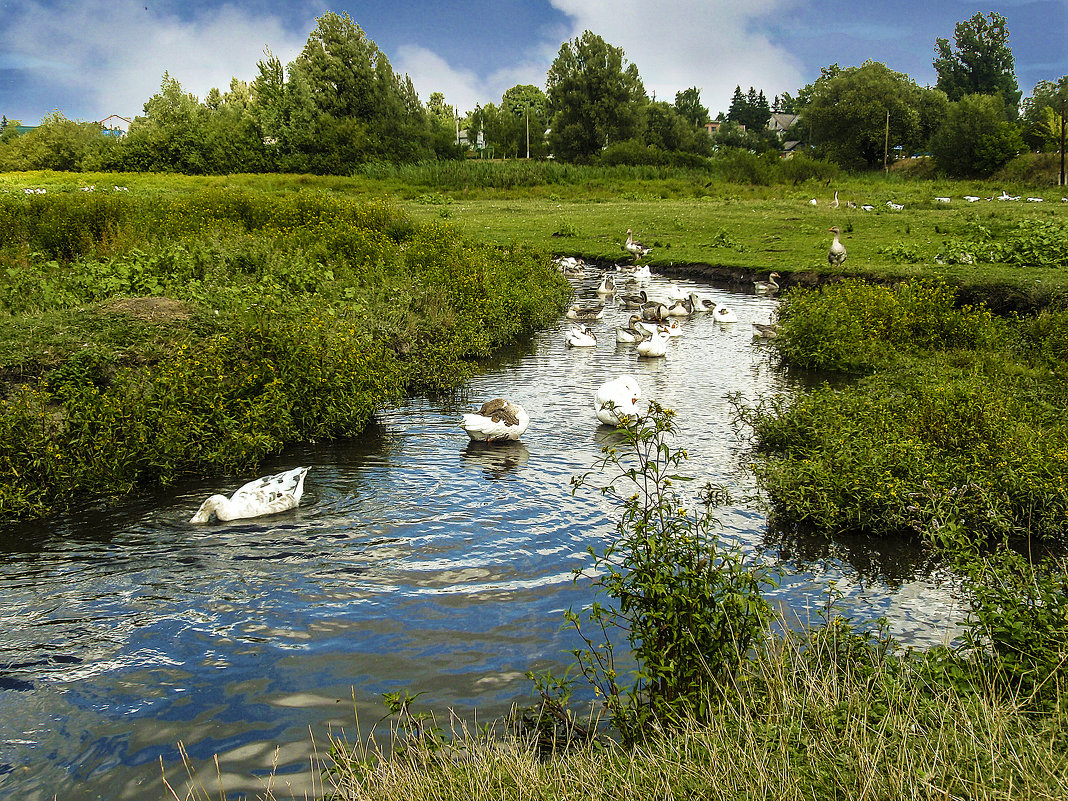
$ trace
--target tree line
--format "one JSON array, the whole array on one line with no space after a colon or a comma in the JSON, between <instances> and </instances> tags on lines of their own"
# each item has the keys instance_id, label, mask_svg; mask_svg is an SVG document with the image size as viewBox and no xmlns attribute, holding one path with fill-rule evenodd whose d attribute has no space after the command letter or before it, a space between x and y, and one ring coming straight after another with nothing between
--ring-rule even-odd
<instances>
[{"instance_id":1,"label":"tree line","mask_svg":"<svg viewBox=\"0 0 1068 801\"><path fill-rule=\"evenodd\" d=\"M978 14L956 25L953 41L937 38L933 63L938 79L934 87L920 87L908 76L872 60L855 67L826 66L811 84L768 101L761 89L737 86L727 112L718 114L712 135L706 127L711 118L696 86L677 92L673 103L648 97L636 65L619 49L590 31L563 44L546 77L545 89L521 84L506 90L499 104L487 103L460 117L439 91L423 105L410 79L394 72L387 57L347 14L328 13L319 18L300 55L287 65L267 50L253 82L232 80L227 91L212 90L200 101L167 73L124 138L103 136L99 124L67 120L57 111L25 135L6 123L0 133L0 170L172 171L195 174L274 171L349 175L367 163L462 158L473 151L504 158L553 158L571 163L698 165L724 151L778 152L786 140L812 155L850 169L874 168L905 154L930 153L943 173L962 176L991 174L1020 152L1054 150L1060 145L1068 77L1040 82L1021 106L1006 20L997 13ZM771 132L767 123L774 112L789 114L794 123L784 132Z\"/></svg>"}]
</instances>

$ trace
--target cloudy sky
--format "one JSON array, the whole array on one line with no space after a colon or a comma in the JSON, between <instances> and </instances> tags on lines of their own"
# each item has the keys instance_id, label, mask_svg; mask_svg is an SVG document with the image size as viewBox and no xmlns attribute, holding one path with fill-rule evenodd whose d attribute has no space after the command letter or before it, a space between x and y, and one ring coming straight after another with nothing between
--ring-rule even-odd
<instances>
[{"instance_id":1,"label":"cloudy sky","mask_svg":"<svg viewBox=\"0 0 1068 801\"><path fill-rule=\"evenodd\" d=\"M167 70L188 91L202 98L211 87L227 88L232 77L251 81L267 47L286 64L297 56L320 14L347 12L387 55L396 71L409 74L424 102L435 90L464 112L479 103L498 102L504 90L518 83L544 86L545 76L562 43L589 29L625 51L627 59L637 65L648 93L672 102L677 91L696 85L711 112L726 111L735 86L761 88L769 98L812 82L825 65L855 66L870 58L908 74L921 86L935 83L932 65L936 37L953 38L954 25L978 12L996 11L1007 19L1019 86L1027 97L1038 81L1068 75L1068 0L1013 0L980 5L952 0L607 0L392 0L388 2L249 0L0 0L0 113L31 125L56 109L72 120L99 120L111 114L137 116Z\"/></svg>"}]
</instances>

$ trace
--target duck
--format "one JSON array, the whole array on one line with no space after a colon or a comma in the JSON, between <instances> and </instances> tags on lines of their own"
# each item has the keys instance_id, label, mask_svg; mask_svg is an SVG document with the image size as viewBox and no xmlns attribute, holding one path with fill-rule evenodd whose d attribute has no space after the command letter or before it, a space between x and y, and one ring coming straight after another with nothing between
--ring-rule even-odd
<instances>
[{"instance_id":1,"label":"duck","mask_svg":"<svg viewBox=\"0 0 1068 801\"><path fill-rule=\"evenodd\" d=\"M637 353L640 358L658 358L666 356L667 346L670 340L670 335L667 331L659 330L651 336L637 344Z\"/></svg>"},{"instance_id":2,"label":"duck","mask_svg":"<svg viewBox=\"0 0 1068 801\"><path fill-rule=\"evenodd\" d=\"M758 281L753 282L755 291L759 294L773 294L779 290L779 284L774 280L781 276L776 272L772 272L766 282Z\"/></svg>"},{"instance_id":3,"label":"duck","mask_svg":"<svg viewBox=\"0 0 1068 801\"><path fill-rule=\"evenodd\" d=\"M838 192L839 191L835 190L833 199L830 203L830 208L835 209L839 208L839 203Z\"/></svg>"},{"instance_id":4,"label":"duck","mask_svg":"<svg viewBox=\"0 0 1068 801\"><path fill-rule=\"evenodd\" d=\"M636 293L629 293L621 295L618 299L620 307L626 309L638 309L650 300L645 290L641 290Z\"/></svg>"},{"instance_id":5,"label":"duck","mask_svg":"<svg viewBox=\"0 0 1068 801\"><path fill-rule=\"evenodd\" d=\"M630 280L640 283L651 281L651 271L649 265L637 265L635 266L627 266L620 268L623 274Z\"/></svg>"},{"instance_id":6,"label":"duck","mask_svg":"<svg viewBox=\"0 0 1068 801\"><path fill-rule=\"evenodd\" d=\"M947 203L945 204L951 203L951 198L949 197L937 196L933 199L937 202L942 203Z\"/></svg>"},{"instance_id":7,"label":"duck","mask_svg":"<svg viewBox=\"0 0 1068 801\"><path fill-rule=\"evenodd\" d=\"M847 252L845 246L840 242L839 237L841 233L840 229L836 226L827 229L835 235L832 243L828 252L828 262L833 266L840 266L845 260L847 256Z\"/></svg>"},{"instance_id":8,"label":"duck","mask_svg":"<svg viewBox=\"0 0 1068 801\"><path fill-rule=\"evenodd\" d=\"M627 230L627 240L624 246L626 250L634 255L636 260L641 258L648 254L651 249L646 247L640 242L634 240L632 231L629 227Z\"/></svg>"},{"instance_id":9,"label":"duck","mask_svg":"<svg viewBox=\"0 0 1068 801\"><path fill-rule=\"evenodd\" d=\"M626 327L617 327L616 332L616 343L631 344L642 341L649 335L643 326L639 315L632 315Z\"/></svg>"},{"instance_id":10,"label":"duck","mask_svg":"<svg viewBox=\"0 0 1068 801\"><path fill-rule=\"evenodd\" d=\"M888 200L886 204L890 209L895 211L899 211L903 210L904 206L903 204L897 204L892 201Z\"/></svg>"},{"instance_id":11,"label":"duck","mask_svg":"<svg viewBox=\"0 0 1068 801\"><path fill-rule=\"evenodd\" d=\"M214 515L220 522L257 517L286 511L297 507L303 492L303 484L310 467L298 467L291 470L259 478L243 485L229 498L221 494L214 494L205 500L189 522L195 524L208 523Z\"/></svg>"},{"instance_id":12,"label":"duck","mask_svg":"<svg viewBox=\"0 0 1068 801\"><path fill-rule=\"evenodd\" d=\"M618 426L621 422L620 415L634 416L638 413L636 405L641 396L641 390L636 378L627 374L607 380L599 387L594 396L594 407L597 418L600 422L606 425Z\"/></svg>"},{"instance_id":13,"label":"duck","mask_svg":"<svg viewBox=\"0 0 1068 801\"><path fill-rule=\"evenodd\" d=\"M861 209L866 212L870 212L874 210L874 206L873 206L869 204L864 204L860 206Z\"/></svg>"},{"instance_id":14,"label":"duck","mask_svg":"<svg viewBox=\"0 0 1068 801\"><path fill-rule=\"evenodd\" d=\"M977 202L981 199L979 196L967 195L962 198L971 203Z\"/></svg>"},{"instance_id":15,"label":"duck","mask_svg":"<svg viewBox=\"0 0 1068 801\"><path fill-rule=\"evenodd\" d=\"M661 322L665 321L667 317L668 305L662 302L656 301L649 301L641 306L640 311L643 320L657 322Z\"/></svg>"},{"instance_id":16,"label":"duck","mask_svg":"<svg viewBox=\"0 0 1068 801\"><path fill-rule=\"evenodd\" d=\"M599 285L595 291L599 295L610 295L616 292L615 281L612 275L606 272L602 277Z\"/></svg>"},{"instance_id":17,"label":"duck","mask_svg":"<svg viewBox=\"0 0 1068 801\"><path fill-rule=\"evenodd\" d=\"M716 304L716 305L712 313L715 320L721 323L734 323L738 321L737 314L730 308L722 304Z\"/></svg>"},{"instance_id":18,"label":"duck","mask_svg":"<svg viewBox=\"0 0 1068 801\"><path fill-rule=\"evenodd\" d=\"M501 398L496 398L483 404L478 413L464 413L459 425L466 431L472 441L490 442L518 441L528 428L530 421L529 416L522 406L517 403Z\"/></svg>"},{"instance_id":19,"label":"duck","mask_svg":"<svg viewBox=\"0 0 1068 801\"><path fill-rule=\"evenodd\" d=\"M597 343L597 339L592 329L587 326L572 326L567 333L565 343L568 348L575 348L596 347Z\"/></svg>"},{"instance_id":20,"label":"duck","mask_svg":"<svg viewBox=\"0 0 1068 801\"><path fill-rule=\"evenodd\" d=\"M778 325L774 323L765 324L761 323L753 322L754 334L754 338L767 339L774 339L778 337Z\"/></svg>"},{"instance_id":21,"label":"duck","mask_svg":"<svg viewBox=\"0 0 1068 801\"><path fill-rule=\"evenodd\" d=\"M692 308L694 312L713 312L717 302L709 298L699 295L695 292L691 292L689 298Z\"/></svg>"},{"instance_id":22,"label":"duck","mask_svg":"<svg viewBox=\"0 0 1068 801\"><path fill-rule=\"evenodd\" d=\"M667 313L668 317L686 317L690 315L694 309L692 301L688 298L675 300L668 308Z\"/></svg>"},{"instance_id":23,"label":"duck","mask_svg":"<svg viewBox=\"0 0 1068 801\"><path fill-rule=\"evenodd\" d=\"M570 320L583 321L590 321L604 318L604 303L595 306L585 306L573 305L568 311L565 316Z\"/></svg>"}]
</instances>

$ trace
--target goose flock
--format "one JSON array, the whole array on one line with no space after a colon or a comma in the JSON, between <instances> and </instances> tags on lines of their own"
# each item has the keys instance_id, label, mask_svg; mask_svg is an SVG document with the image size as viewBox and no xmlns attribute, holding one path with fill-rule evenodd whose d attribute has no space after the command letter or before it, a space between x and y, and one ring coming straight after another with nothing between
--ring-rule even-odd
<instances>
[{"instance_id":1,"label":"goose flock","mask_svg":"<svg viewBox=\"0 0 1068 801\"><path fill-rule=\"evenodd\" d=\"M1045 198L1040 196L1029 196L1011 195L1002 188L1000 194L983 197L971 194L962 196L963 200L970 203L978 202L982 200L988 201L1016 202L1023 200L1027 202L1038 203L1045 202ZM866 212L874 211L876 207L870 204L859 204L853 200L847 200L844 205L848 209L859 209ZM905 208L903 204L888 200L884 204L892 211L901 211ZM939 204L951 204L953 199L948 196L933 196L933 202ZM835 190L833 198L827 205L832 209L839 209L839 190ZM813 198L807 201L809 206L820 206L818 199ZM1068 203L1068 197L1062 197L1060 201Z\"/></svg>"}]
</instances>

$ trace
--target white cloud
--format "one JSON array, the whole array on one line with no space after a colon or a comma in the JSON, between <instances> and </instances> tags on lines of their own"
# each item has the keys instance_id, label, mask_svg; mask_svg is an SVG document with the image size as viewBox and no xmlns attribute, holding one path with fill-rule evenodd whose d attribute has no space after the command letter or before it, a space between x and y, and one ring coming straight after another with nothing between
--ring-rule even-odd
<instances>
[{"instance_id":1,"label":"white cloud","mask_svg":"<svg viewBox=\"0 0 1068 801\"><path fill-rule=\"evenodd\" d=\"M462 114L473 110L475 106L490 103L499 103L504 91L518 84L530 84L544 88L545 77L550 61L543 64L529 61L498 70L487 76L479 76L473 71L455 68L439 55L422 46L407 44L399 47L395 56L391 56L391 64L395 72L409 75L424 104L432 92L442 92L446 103L452 105Z\"/></svg>"},{"instance_id":2,"label":"white cloud","mask_svg":"<svg viewBox=\"0 0 1068 801\"><path fill-rule=\"evenodd\" d=\"M76 91L82 98L75 109L60 108L67 117L96 120L113 113L128 116L142 113L144 102L159 89L164 70L181 83L184 90L202 98L213 86L225 90L234 76L242 80L253 80L265 47L269 47L285 64L294 59L306 41L306 34L291 34L278 19L267 15L257 17L227 4L188 20L159 12L137 0L87 0L57 9L40 0L15 3L15 10L6 10L0 46L13 58L29 63L47 58L49 63L34 66L36 80ZM305 31L314 29L314 20L310 17Z\"/></svg>"},{"instance_id":3,"label":"white cloud","mask_svg":"<svg viewBox=\"0 0 1068 801\"><path fill-rule=\"evenodd\" d=\"M785 90L794 93L803 82L801 63L759 30L760 22L793 10L797 0L750 0L746 4L731 0L670 0L661 3L648 0L551 0L552 5L570 19L569 28L553 32L561 38L529 42L522 62L484 77L452 66L429 49L411 44L399 48L394 61L395 70L409 74L424 101L432 91L443 91L446 101L468 111L477 103L498 102L504 90L520 82L544 87L546 75L563 41L579 37L587 28L624 51L627 59L637 65L648 94L673 103L676 92L697 85L701 90L702 101L712 112L727 111L735 86L763 89L769 99Z\"/></svg>"},{"instance_id":4,"label":"white cloud","mask_svg":"<svg viewBox=\"0 0 1068 801\"><path fill-rule=\"evenodd\" d=\"M627 59L637 65L647 93L672 103L676 92L695 85L701 89L702 102L714 113L727 110L735 87L762 89L769 99L785 90L792 93L803 83L801 62L759 30L759 22L796 11L793 0L682 0L651 2L647 0L551 0L552 4L574 21L573 38L588 29L624 51Z\"/></svg>"}]
</instances>

